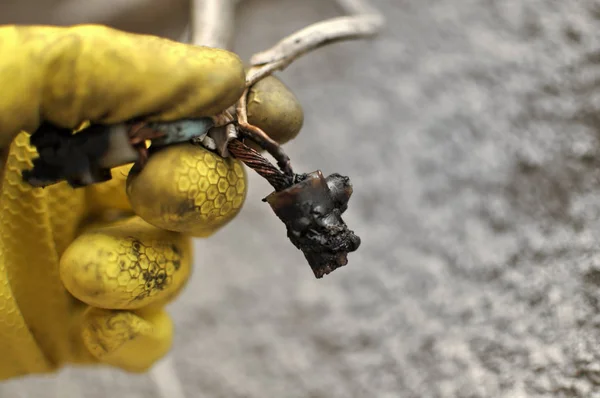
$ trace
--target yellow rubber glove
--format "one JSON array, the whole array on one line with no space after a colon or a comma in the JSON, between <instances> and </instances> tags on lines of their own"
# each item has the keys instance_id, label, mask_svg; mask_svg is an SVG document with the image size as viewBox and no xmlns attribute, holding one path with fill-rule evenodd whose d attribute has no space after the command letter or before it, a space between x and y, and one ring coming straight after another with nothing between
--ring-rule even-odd
<instances>
[{"instance_id":1,"label":"yellow rubber glove","mask_svg":"<svg viewBox=\"0 0 600 398\"><path fill-rule=\"evenodd\" d=\"M191 248L189 238L175 231L183 231L177 221L189 214L197 226L197 235L207 236L233 218L242 206L246 190L245 172L239 162L221 158L199 147L184 144L171 147L152 157L141 174L130 178L129 200L124 185L130 165L113 171L113 180L83 189L72 189L63 183L43 189L33 188L22 182L21 171L29 168L36 152L29 144L29 135L43 120L67 128L76 128L83 122L116 123L139 117L164 121L213 115L231 106L244 91L244 69L237 56L222 50L190 46L155 37L130 34L99 26L53 27L0 27L0 142L4 163L0 192L0 379L53 371L65 364L107 364L131 371L144 371L169 350L174 326L163 308L183 287L190 274ZM161 218L173 220L171 231L158 229L132 214L130 200L140 204L161 202L162 197L143 197L144 187L139 181L162 186L169 199L187 204L172 214L173 207L158 208ZM293 102L296 121L300 111ZM258 118L264 117L258 107L255 111Z\"/></svg>"}]
</instances>

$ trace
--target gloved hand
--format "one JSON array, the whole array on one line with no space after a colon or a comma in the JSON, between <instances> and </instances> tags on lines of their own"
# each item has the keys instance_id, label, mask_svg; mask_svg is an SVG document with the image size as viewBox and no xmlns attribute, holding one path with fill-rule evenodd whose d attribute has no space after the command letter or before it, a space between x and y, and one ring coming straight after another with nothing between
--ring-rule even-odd
<instances>
[{"instance_id":1,"label":"gloved hand","mask_svg":"<svg viewBox=\"0 0 600 398\"><path fill-rule=\"evenodd\" d=\"M8 27L0 27L0 147L3 151L3 170L0 192L0 379L52 371L65 364L107 364L131 371L145 371L171 348L173 326L163 307L177 295L190 275L191 247L188 235L207 236L237 215L246 193L245 171L238 161L222 158L197 146L177 145L154 154L140 175L130 177L129 199L124 186L130 165L114 170L112 181L81 189L73 189L63 183L40 189L23 184L20 172L29 168L36 152L29 144L29 132L33 132L43 121L74 130L84 122L119 123L135 117L164 121L213 115L231 106L244 91L244 68L237 56L222 50L190 46L155 37L130 34L99 26L53 27ZM255 104L249 120L284 142L301 128L302 112L292 94L283 85L271 81L263 85L277 90L254 91L249 102ZM143 197L145 183L161 186L168 200L187 205L155 207L163 220L174 220L169 230L158 229L133 214L129 201L155 203L162 197ZM179 225L182 217L189 221L185 229ZM188 230L190 219L197 228Z\"/></svg>"}]
</instances>

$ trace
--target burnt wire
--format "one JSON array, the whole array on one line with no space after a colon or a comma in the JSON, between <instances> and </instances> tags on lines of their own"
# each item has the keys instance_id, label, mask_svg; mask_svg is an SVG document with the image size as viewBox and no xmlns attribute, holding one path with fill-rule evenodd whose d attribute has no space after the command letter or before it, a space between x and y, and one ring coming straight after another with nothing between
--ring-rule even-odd
<instances>
[{"instance_id":1,"label":"burnt wire","mask_svg":"<svg viewBox=\"0 0 600 398\"><path fill-rule=\"evenodd\" d=\"M228 143L228 151L237 159L241 161L260 175L267 180L276 191L281 191L289 187L293 184L293 176L283 173L272 164L257 151L249 147L239 140L235 139Z\"/></svg>"}]
</instances>

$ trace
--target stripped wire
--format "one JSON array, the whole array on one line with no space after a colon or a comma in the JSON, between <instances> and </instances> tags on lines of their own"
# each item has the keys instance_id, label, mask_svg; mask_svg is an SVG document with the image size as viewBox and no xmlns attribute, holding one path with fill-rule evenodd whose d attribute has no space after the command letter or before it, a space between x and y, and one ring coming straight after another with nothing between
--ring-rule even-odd
<instances>
[{"instance_id":1,"label":"stripped wire","mask_svg":"<svg viewBox=\"0 0 600 398\"><path fill-rule=\"evenodd\" d=\"M237 159L241 161L260 175L267 180L276 191L281 191L290 187L293 183L294 178L281 172L259 153L246 145L236 138L235 140L230 141L228 147L229 152Z\"/></svg>"}]
</instances>

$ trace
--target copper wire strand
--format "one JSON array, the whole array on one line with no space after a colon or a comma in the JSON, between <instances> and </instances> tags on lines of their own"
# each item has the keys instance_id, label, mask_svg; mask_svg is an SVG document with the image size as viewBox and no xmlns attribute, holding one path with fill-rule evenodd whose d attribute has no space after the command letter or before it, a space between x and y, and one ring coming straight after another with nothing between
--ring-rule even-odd
<instances>
[{"instance_id":1,"label":"copper wire strand","mask_svg":"<svg viewBox=\"0 0 600 398\"><path fill-rule=\"evenodd\" d=\"M280 169L286 176L293 177L294 173L292 168L290 159L281 146L258 127L248 123L238 122L238 127L244 135L253 141L275 158Z\"/></svg>"},{"instance_id":2,"label":"copper wire strand","mask_svg":"<svg viewBox=\"0 0 600 398\"><path fill-rule=\"evenodd\" d=\"M239 139L235 139L229 142L228 147L229 152L237 159L241 161L260 175L267 180L276 191L281 191L289 187L293 184L293 176L287 175L283 173L279 170L258 152L244 144Z\"/></svg>"}]
</instances>

